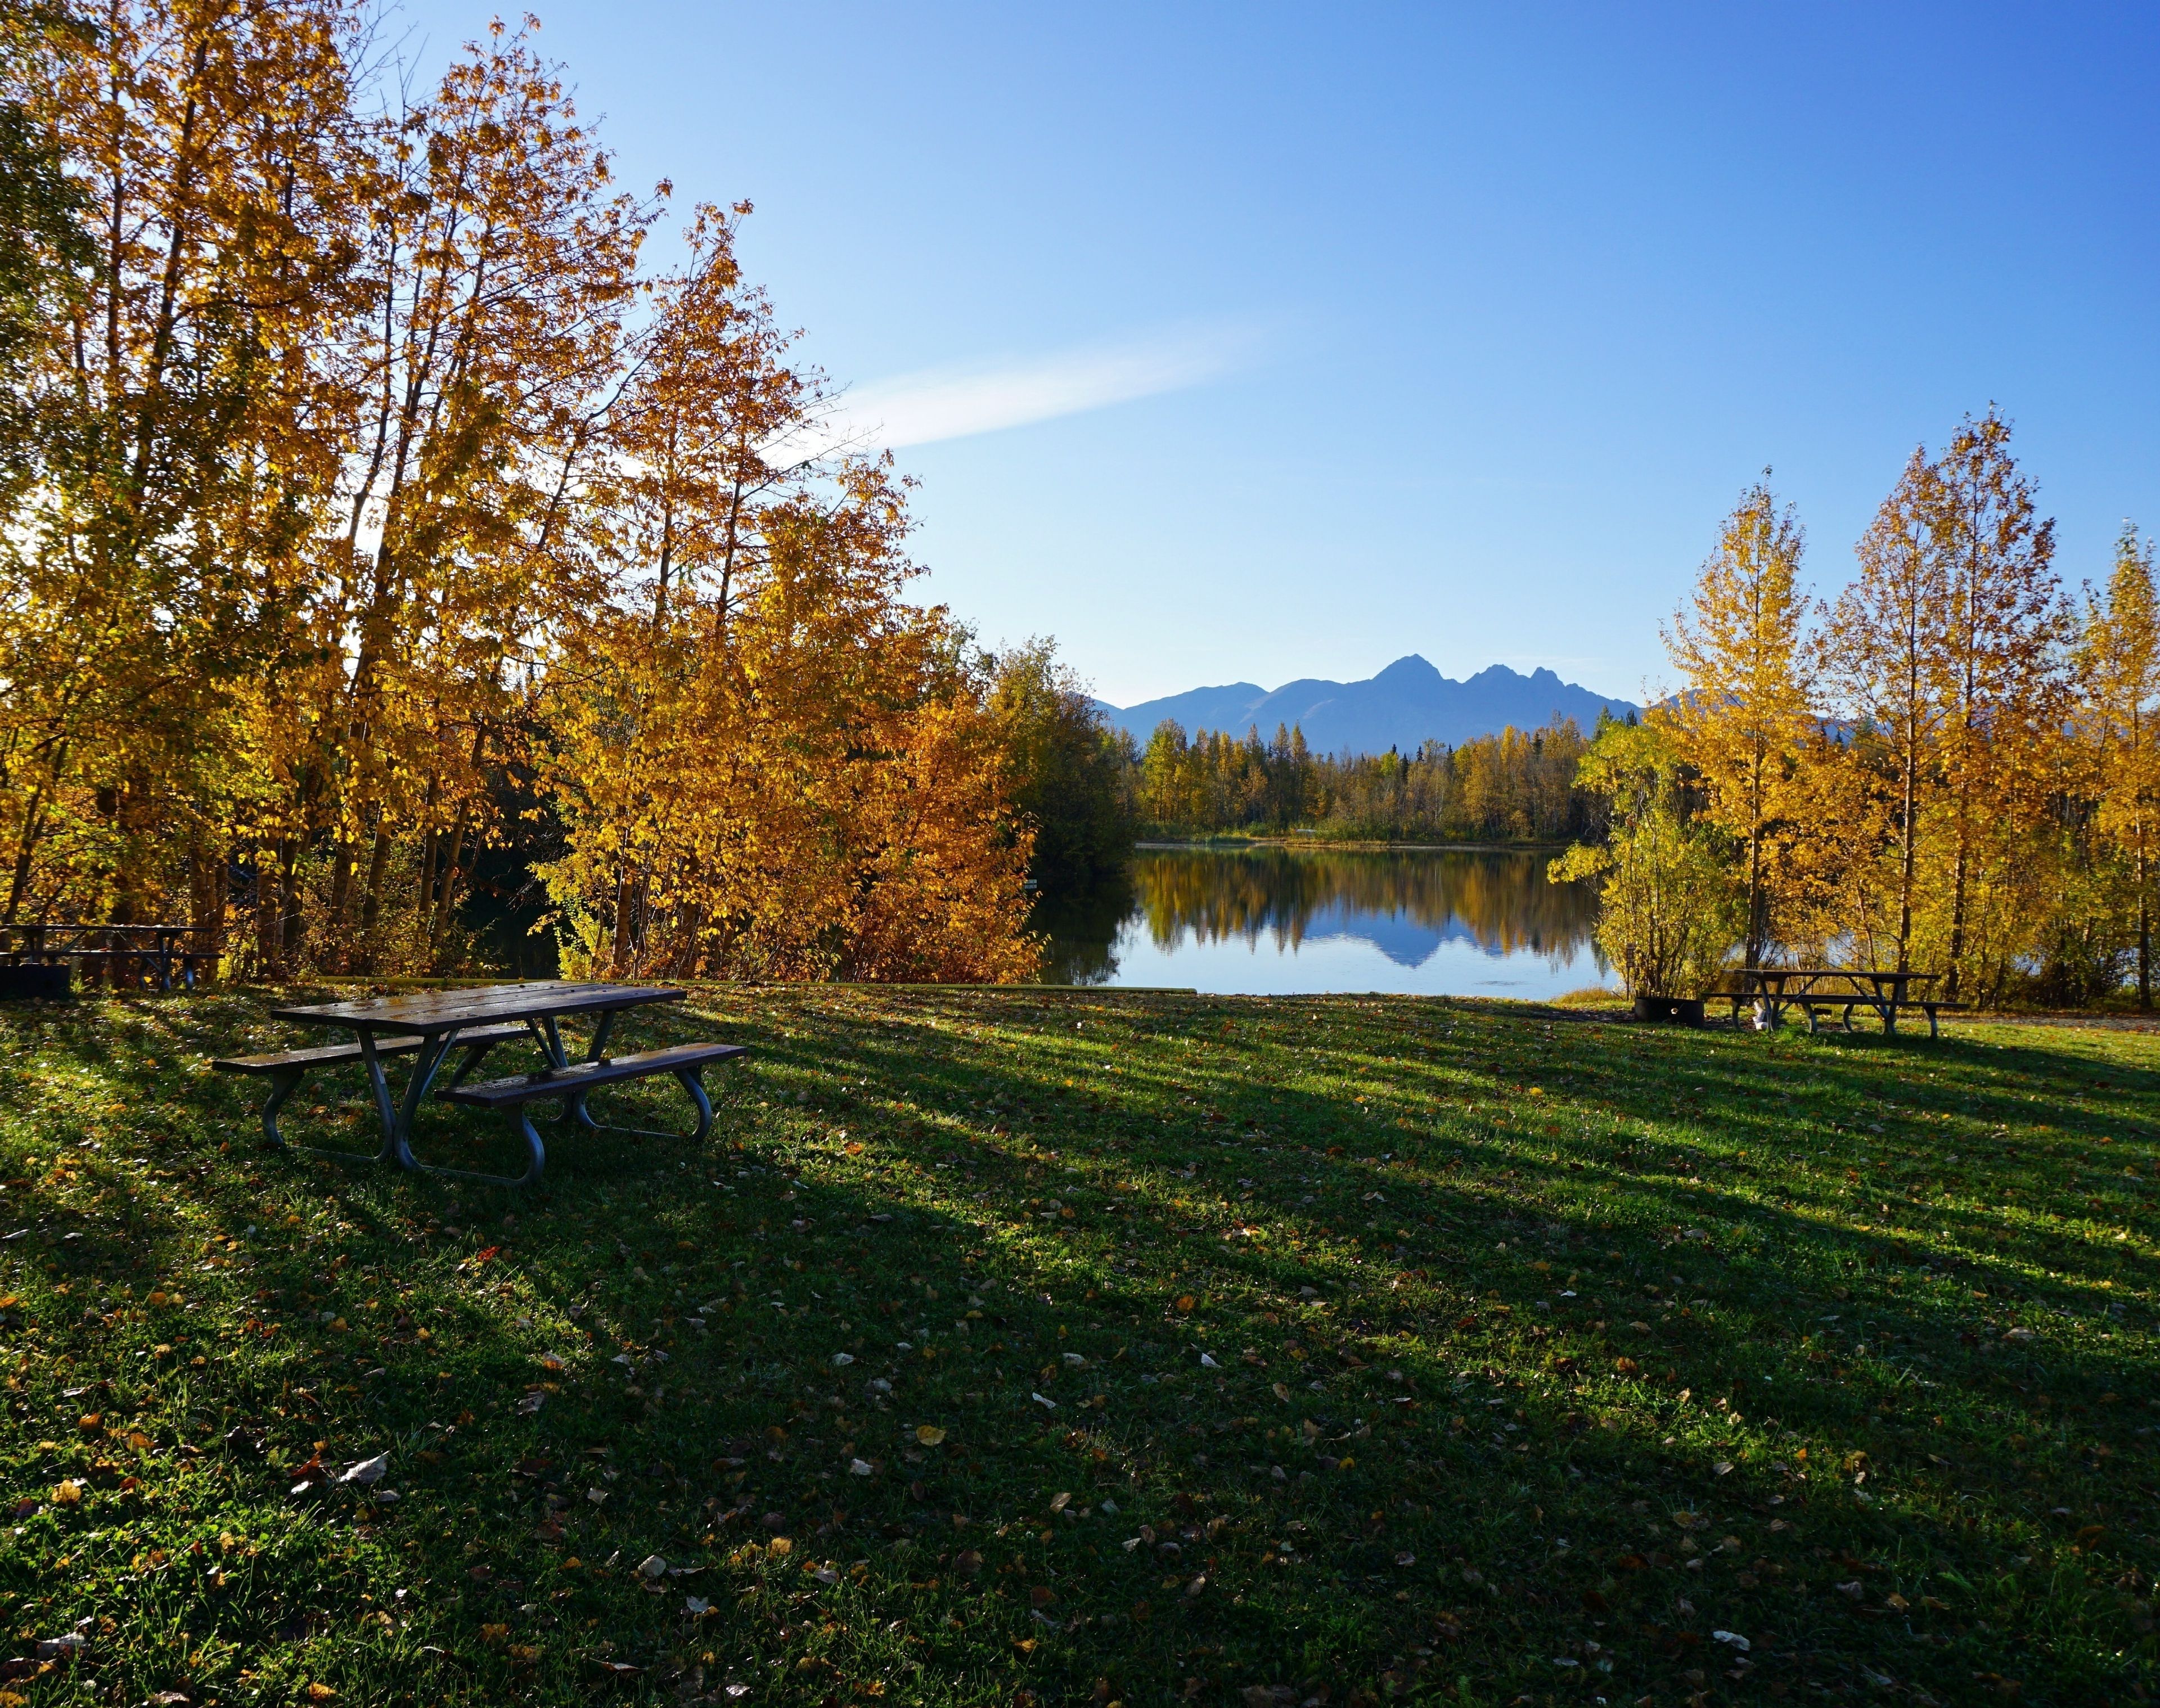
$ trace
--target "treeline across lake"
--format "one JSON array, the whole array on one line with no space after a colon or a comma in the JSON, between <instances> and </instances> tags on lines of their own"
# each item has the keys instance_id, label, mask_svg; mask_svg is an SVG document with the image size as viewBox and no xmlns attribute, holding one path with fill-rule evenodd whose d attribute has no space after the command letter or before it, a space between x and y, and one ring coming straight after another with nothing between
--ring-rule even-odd
<instances>
[{"instance_id":1,"label":"treeline across lake","mask_svg":"<svg viewBox=\"0 0 2160 1708\"><path fill-rule=\"evenodd\" d=\"M1309 752L1300 731L1279 727L1271 740L1250 729L1243 738L1204 730L1192 738L1172 720L1158 726L1144 749L1126 748L1128 787L1137 818L1148 834L1177 837L1304 831L1337 840L1555 843L1597 834L1602 827L1602 802L1575 781L1589 742L1572 720L1561 719L1533 732L1510 729L1452 747L1429 740L1411 754L1321 755Z\"/></svg>"},{"instance_id":2,"label":"treeline across lake","mask_svg":"<svg viewBox=\"0 0 2160 1708\"><path fill-rule=\"evenodd\" d=\"M950 613L912 598L906 481L834 439L833 394L735 257L747 204L669 212L669 186L631 191L527 30L494 25L426 90L385 59L378 9L359 0L112 0L80 15L56 0L0 13L0 921L175 921L196 927L232 973L271 978L459 969L481 954L475 898L510 921L497 966L543 933L544 967L611 975L1013 979L1034 969L1024 885L1046 804L1103 766L1099 735L1043 648L990 659ZM1120 828L1094 807L1045 838L1057 860L1084 868ZM642 258L662 221L680 228L667 267Z\"/></svg>"}]
</instances>

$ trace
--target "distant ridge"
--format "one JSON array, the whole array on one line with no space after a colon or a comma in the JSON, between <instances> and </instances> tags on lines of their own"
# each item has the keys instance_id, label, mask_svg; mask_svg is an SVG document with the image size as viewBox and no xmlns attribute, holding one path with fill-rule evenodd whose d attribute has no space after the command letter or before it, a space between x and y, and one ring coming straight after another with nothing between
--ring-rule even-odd
<instances>
[{"instance_id":1,"label":"distant ridge","mask_svg":"<svg viewBox=\"0 0 2160 1708\"><path fill-rule=\"evenodd\" d=\"M1192 735L1206 729L1241 737L1252 727L1271 739L1278 724L1301 729L1307 747L1316 753L1380 753L1392 747L1408 752L1429 738L1453 746L1511 725L1527 731L1560 717L1571 717L1588 734L1604 709L1619 717L1640 709L1631 703L1565 682L1547 668L1526 676L1497 664L1460 683L1446 677L1415 653L1398 660L1370 679L1350 683L1302 678L1270 692L1249 683L1196 689L1121 709L1097 702L1113 725L1128 730L1144 745L1159 723L1172 719Z\"/></svg>"}]
</instances>

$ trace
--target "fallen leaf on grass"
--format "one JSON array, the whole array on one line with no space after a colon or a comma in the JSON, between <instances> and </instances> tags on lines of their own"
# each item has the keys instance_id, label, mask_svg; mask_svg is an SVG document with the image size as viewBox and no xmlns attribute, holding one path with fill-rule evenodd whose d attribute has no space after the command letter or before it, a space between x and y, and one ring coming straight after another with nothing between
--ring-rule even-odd
<instances>
[{"instance_id":1,"label":"fallen leaf on grass","mask_svg":"<svg viewBox=\"0 0 2160 1708\"><path fill-rule=\"evenodd\" d=\"M387 1452L375 1457L354 1463L343 1472L339 1480L341 1484L358 1484L363 1487L371 1487L380 1481L387 1472L388 1456Z\"/></svg>"},{"instance_id":2,"label":"fallen leaf on grass","mask_svg":"<svg viewBox=\"0 0 2160 1708\"><path fill-rule=\"evenodd\" d=\"M1272 1392L1279 1400L1287 1403L1291 1398L1290 1393L1285 1384L1280 1380L1272 1384Z\"/></svg>"},{"instance_id":3,"label":"fallen leaf on grass","mask_svg":"<svg viewBox=\"0 0 2160 1708\"><path fill-rule=\"evenodd\" d=\"M1060 1492L1053 1497L1050 1503L1049 1508L1053 1513L1063 1511L1069 1503L1072 1498L1069 1492Z\"/></svg>"},{"instance_id":4,"label":"fallen leaf on grass","mask_svg":"<svg viewBox=\"0 0 2160 1708\"><path fill-rule=\"evenodd\" d=\"M942 1444L947 1439L947 1431L942 1428L929 1425L917 1425L914 1433L918 1442L926 1446L935 1446Z\"/></svg>"},{"instance_id":5,"label":"fallen leaf on grass","mask_svg":"<svg viewBox=\"0 0 2160 1708\"><path fill-rule=\"evenodd\" d=\"M71 1506L80 1503L82 1495L81 1485L71 1479L60 1482L53 1490L51 1499L55 1505Z\"/></svg>"},{"instance_id":6,"label":"fallen leaf on grass","mask_svg":"<svg viewBox=\"0 0 2160 1708\"><path fill-rule=\"evenodd\" d=\"M1615 1368L1617 1373L1625 1375L1632 1375L1639 1372L1640 1367L1637 1361L1623 1356L1615 1359Z\"/></svg>"},{"instance_id":7,"label":"fallen leaf on grass","mask_svg":"<svg viewBox=\"0 0 2160 1708\"><path fill-rule=\"evenodd\" d=\"M1714 1641L1730 1646L1742 1653L1748 1652L1752 1646L1748 1639L1738 1633L1726 1630L1716 1629L1711 1633Z\"/></svg>"}]
</instances>

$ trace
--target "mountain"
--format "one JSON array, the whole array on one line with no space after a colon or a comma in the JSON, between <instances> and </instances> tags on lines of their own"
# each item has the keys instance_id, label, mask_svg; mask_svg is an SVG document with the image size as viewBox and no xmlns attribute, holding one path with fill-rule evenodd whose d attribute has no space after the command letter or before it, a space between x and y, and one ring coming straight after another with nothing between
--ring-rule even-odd
<instances>
[{"instance_id":1,"label":"mountain","mask_svg":"<svg viewBox=\"0 0 2160 1708\"><path fill-rule=\"evenodd\" d=\"M1540 667L1528 677L1498 664L1461 682L1445 677L1421 656L1401 657L1369 680L1346 683L1313 679L1294 681L1270 693L1250 683L1200 688L1121 709L1097 702L1109 722L1145 744L1159 723L1173 719L1191 735L1207 729L1241 737L1252 727L1271 739L1278 724L1301 729L1308 748L1317 753L1411 751L1429 737L1453 746L1504 728L1535 729L1558 716L1572 717L1587 734L1603 709L1620 717L1640 709L1624 700L1593 693Z\"/></svg>"}]
</instances>

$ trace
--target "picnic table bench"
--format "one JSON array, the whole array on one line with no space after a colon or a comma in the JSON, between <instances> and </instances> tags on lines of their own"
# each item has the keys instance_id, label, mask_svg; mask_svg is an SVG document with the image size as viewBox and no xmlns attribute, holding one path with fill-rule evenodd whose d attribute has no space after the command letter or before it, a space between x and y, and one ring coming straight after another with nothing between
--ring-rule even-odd
<instances>
[{"instance_id":1,"label":"picnic table bench","mask_svg":"<svg viewBox=\"0 0 2160 1708\"><path fill-rule=\"evenodd\" d=\"M638 1006L684 999L681 989L561 981L535 981L455 990L434 991L272 1010L273 1019L351 1031L357 1042L216 1060L218 1070L267 1077L272 1083L262 1115L265 1134L275 1145L287 1144L276 1125L278 1110L310 1071L356 1061L365 1064L384 1137L375 1156L333 1150L314 1153L509 1185L531 1185L541 1176L546 1151L528 1112L531 1103L548 1098L562 1102L561 1117L595 1132L646 1133L650 1129L611 1127L593 1119L585 1098L598 1088L659 1074L672 1075L690 1096L698 1117L691 1139L702 1140L710 1129L711 1109L699 1077L705 1066L746 1053L741 1046L687 1044L631 1055L609 1056L606 1045L616 1015ZM422 1164L409 1145L418 1108L454 1047L467 1053L439 1096L448 1102L509 1110L528 1151L527 1167L521 1176L495 1176ZM479 1085L466 1081L491 1049L527 1037L537 1046L544 1065L539 1071ZM584 1061L571 1062L557 1025L560 1019L593 1015L594 1031ZM383 1062L406 1055L415 1058L402 1097L393 1098Z\"/></svg>"},{"instance_id":2,"label":"picnic table bench","mask_svg":"<svg viewBox=\"0 0 2160 1708\"><path fill-rule=\"evenodd\" d=\"M1885 1035L1895 1035L1898 1011L1918 1010L1926 1014L1931 1039L1939 1037L1938 1015L1967 1009L1969 1005L1912 993L1911 987L1939 982L1942 975L1893 969L1825 967L1776 967L1739 970L1708 994L1713 998L1731 1000L1736 1030L1743 1004L1752 1007L1753 1025L1759 1031L1776 1031L1789 1008L1800 1010L1810 1034L1818 1033L1822 1014L1841 1009L1843 1030L1851 1033L1856 1010L1871 1011L1881 1020Z\"/></svg>"}]
</instances>

